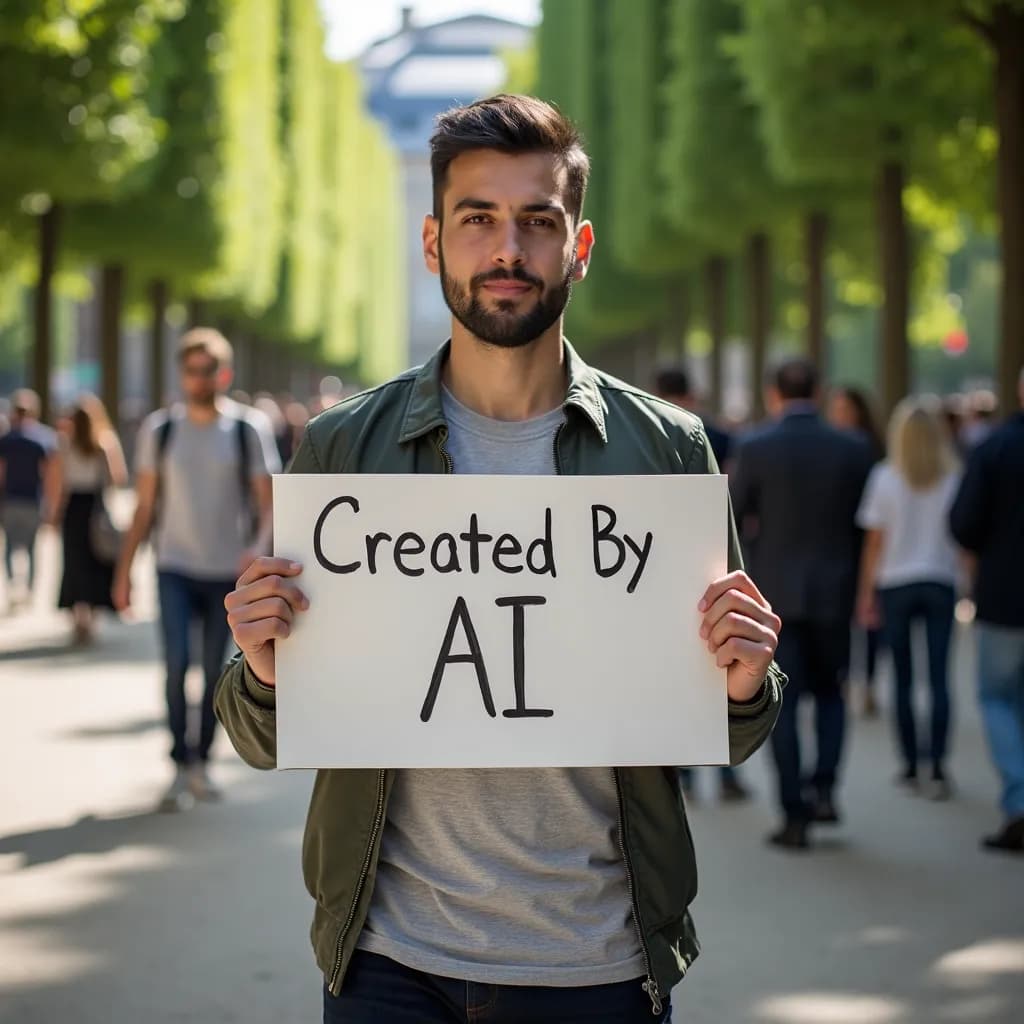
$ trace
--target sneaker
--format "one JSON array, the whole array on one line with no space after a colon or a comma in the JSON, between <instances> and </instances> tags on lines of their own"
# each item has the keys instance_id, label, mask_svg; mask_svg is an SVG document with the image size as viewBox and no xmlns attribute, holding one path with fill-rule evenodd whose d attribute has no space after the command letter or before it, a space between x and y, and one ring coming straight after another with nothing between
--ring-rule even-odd
<instances>
[{"instance_id":1,"label":"sneaker","mask_svg":"<svg viewBox=\"0 0 1024 1024\"><path fill-rule=\"evenodd\" d=\"M935 801L946 801L950 799L953 792L953 788L950 781L942 770L936 770L927 786L925 793L928 798Z\"/></svg>"},{"instance_id":2,"label":"sneaker","mask_svg":"<svg viewBox=\"0 0 1024 1024\"><path fill-rule=\"evenodd\" d=\"M186 810L193 805L194 797L190 790L188 772L186 768L178 765L172 783L162 797L157 809L162 813L171 813Z\"/></svg>"},{"instance_id":3,"label":"sneaker","mask_svg":"<svg viewBox=\"0 0 1024 1024\"><path fill-rule=\"evenodd\" d=\"M222 792L213 782L210 777L207 766L202 762L192 765L188 773L188 788L195 799L204 802L216 802L222 799Z\"/></svg>"}]
</instances>

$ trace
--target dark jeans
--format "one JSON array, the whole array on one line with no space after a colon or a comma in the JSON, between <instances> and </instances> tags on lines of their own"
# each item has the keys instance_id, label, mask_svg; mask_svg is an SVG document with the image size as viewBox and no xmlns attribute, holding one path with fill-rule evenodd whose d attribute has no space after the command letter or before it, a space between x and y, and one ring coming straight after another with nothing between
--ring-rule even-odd
<instances>
[{"instance_id":1,"label":"dark jeans","mask_svg":"<svg viewBox=\"0 0 1024 1024\"><path fill-rule=\"evenodd\" d=\"M897 729L902 754L908 774L916 774L919 753L912 696L914 675L911 636L912 622L923 618L926 633L931 704L930 756L935 767L941 767L947 751L950 714L948 679L948 660L954 618L955 594L953 587L944 583L923 582L881 589L879 595L882 606L886 639L892 653L896 686Z\"/></svg>"},{"instance_id":2,"label":"dark jeans","mask_svg":"<svg viewBox=\"0 0 1024 1024\"><path fill-rule=\"evenodd\" d=\"M654 1024L671 1021L671 1008L667 1001L661 1015L655 1016L640 979L621 983L572 988L559 988L484 984L461 981L415 971L379 955L357 949L352 959L339 997L324 989L324 1024L528 1024Z\"/></svg>"},{"instance_id":3,"label":"dark jeans","mask_svg":"<svg viewBox=\"0 0 1024 1024\"><path fill-rule=\"evenodd\" d=\"M798 712L801 695L810 694L815 700L815 727L817 743L817 765L810 781L819 794L830 795L836 784L845 728L845 705L843 689L849 665L850 647L850 624L846 620L833 622L785 621L780 637L775 658L789 678L780 715L772 735L772 748L778 774L780 803L787 820L809 821L812 810L805 796L798 729Z\"/></svg>"},{"instance_id":4,"label":"dark jeans","mask_svg":"<svg viewBox=\"0 0 1024 1024\"><path fill-rule=\"evenodd\" d=\"M169 726L173 742L171 757L179 765L208 760L216 726L213 704L215 686L222 671L230 632L223 603L226 596L235 586L235 580L201 580L162 570L158 575L161 632L166 666L166 692ZM190 626L194 618L199 620L202 633L202 665L205 679L198 746L189 744L187 736L187 709L185 691L185 679L190 660Z\"/></svg>"}]
</instances>

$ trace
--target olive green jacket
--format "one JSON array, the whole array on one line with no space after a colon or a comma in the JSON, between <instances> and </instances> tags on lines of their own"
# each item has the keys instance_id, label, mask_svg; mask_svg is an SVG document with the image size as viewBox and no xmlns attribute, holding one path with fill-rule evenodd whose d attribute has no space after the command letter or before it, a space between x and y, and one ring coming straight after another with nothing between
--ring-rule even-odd
<instances>
[{"instance_id":1,"label":"olive green jacket","mask_svg":"<svg viewBox=\"0 0 1024 1024\"><path fill-rule=\"evenodd\" d=\"M637 929L647 969L644 987L656 1007L700 952L688 909L698 890L694 848L674 766L615 768L620 818L619 831ZM332 992L339 992L372 898L381 834L394 774L391 770L346 769L318 771L309 808L302 853L305 882L316 903L312 933L316 959ZM586 476L718 472L701 424L696 417L587 366L565 342L568 385L564 407L567 418L555 438L553 456L556 472ZM297 473L451 473L441 401L441 371L448 352L447 344L425 365L329 409L310 423L289 470ZM216 711L241 758L258 769L276 767L275 690L260 683L237 657L221 676L216 695ZM750 703L729 705L730 761L737 765L753 753L769 735L779 711L785 678L773 663L761 692ZM731 512L729 518L729 568L742 566Z\"/></svg>"}]
</instances>

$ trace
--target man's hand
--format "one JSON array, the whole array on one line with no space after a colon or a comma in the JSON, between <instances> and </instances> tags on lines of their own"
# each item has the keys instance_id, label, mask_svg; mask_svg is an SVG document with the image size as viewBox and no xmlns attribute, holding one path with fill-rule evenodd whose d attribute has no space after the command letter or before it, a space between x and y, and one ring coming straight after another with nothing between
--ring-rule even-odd
<instances>
[{"instance_id":1,"label":"man's hand","mask_svg":"<svg viewBox=\"0 0 1024 1024\"><path fill-rule=\"evenodd\" d=\"M756 695L764 682L778 643L778 636L782 623L749 577L740 570L712 582L697 607L704 615L699 634L716 658L717 666L727 669L727 688L729 699L740 703L748 701Z\"/></svg>"},{"instance_id":2,"label":"man's hand","mask_svg":"<svg viewBox=\"0 0 1024 1024\"><path fill-rule=\"evenodd\" d=\"M256 547L248 547L242 551L236 564L236 575L240 578L246 571L259 554L259 549Z\"/></svg>"},{"instance_id":3,"label":"man's hand","mask_svg":"<svg viewBox=\"0 0 1024 1024\"><path fill-rule=\"evenodd\" d=\"M296 612L307 610L310 602L292 580L302 572L302 565L285 559L263 556L254 559L237 580L236 587L225 599L227 618L235 642L241 650L250 669L261 682L272 687L276 682L274 652L274 641L289 636Z\"/></svg>"}]
</instances>

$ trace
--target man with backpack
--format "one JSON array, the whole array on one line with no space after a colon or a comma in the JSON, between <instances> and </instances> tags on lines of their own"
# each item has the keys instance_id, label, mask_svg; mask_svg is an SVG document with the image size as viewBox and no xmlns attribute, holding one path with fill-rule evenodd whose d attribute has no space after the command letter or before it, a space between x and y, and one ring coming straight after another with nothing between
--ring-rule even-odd
<instances>
[{"instance_id":1,"label":"man with backpack","mask_svg":"<svg viewBox=\"0 0 1024 1024\"><path fill-rule=\"evenodd\" d=\"M224 397L232 379L232 347L217 330L198 327L186 333L179 342L178 357L183 404L149 415L140 428L135 457L137 507L114 574L113 597L116 608L126 610L131 604L130 570L138 547L151 533L156 556L161 632L166 668L166 692L175 776L160 805L162 810L179 810L193 799L214 800L220 796L208 773L207 766L216 725L213 707L214 689L222 669L229 635L223 602L239 573L259 554L269 552L271 536L271 474L281 470L274 445L260 421L248 416L243 408ZM199 620L202 632L202 663L205 679L198 737L189 737L185 679L190 660L189 637L192 621Z\"/></svg>"}]
</instances>

